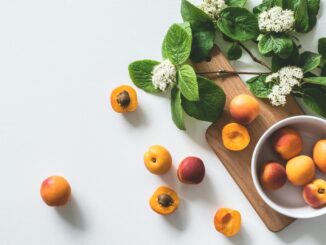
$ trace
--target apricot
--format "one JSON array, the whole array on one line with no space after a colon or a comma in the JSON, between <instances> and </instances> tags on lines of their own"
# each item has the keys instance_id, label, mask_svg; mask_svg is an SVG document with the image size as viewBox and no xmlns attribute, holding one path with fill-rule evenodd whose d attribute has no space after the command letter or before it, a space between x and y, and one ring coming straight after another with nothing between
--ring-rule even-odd
<instances>
[{"instance_id":1,"label":"apricot","mask_svg":"<svg viewBox=\"0 0 326 245\"><path fill-rule=\"evenodd\" d=\"M313 159L315 163L319 169L321 171L325 173L326 173L326 139L321 139L323 140L319 140L315 145L313 149Z\"/></svg>"},{"instance_id":2,"label":"apricot","mask_svg":"<svg viewBox=\"0 0 326 245\"><path fill-rule=\"evenodd\" d=\"M214 217L214 225L216 230L226 236L229 237L236 235L240 230L241 224L241 216L239 212L235 210L227 208L220 208L216 213Z\"/></svg>"},{"instance_id":3,"label":"apricot","mask_svg":"<svg viewBox=\"0 0 326 245\"><path fill-rule=\"evenodd\" d=\"M240 151L244 149L248 146L250 142L250 138L248 130L243 126L241 124L235 123L230 123L226 125L225 125L222 130L222 140L224 147L232 151Z\"/></svg>"},{"instance_id":4,"label":"apricot","mask_svg":"<svg viewBox=\"0 0 326 245\"><path fill-rule=\"evenodd\" d=\"M120 113L131 112L136 110L138 105L137 94L135 90L130 86L126 85L122 85L114 89L111 94L111 105L114 111Z\"/></svg>"},{"instance_id":5,"label":"apricot","mask_svg":"<svg viewBox=\"0 0 326 245\"><path fill-rule=\"evenodd\" d=\"M303 189L303 197L306 203L312 207L315 208L320 208L326 205L326 181L322 179L315 179L310 183L306 185Z\"/></svg>"},{"instance_id":6,"label":"apricot","mask_svg":"<svg viewBox=\"0 0 326 245\"><path fill-rule=\"evenodd\" d=\"M152 145L144 155L144 163L147 169L152 173L158 175L164 174L165 173L171 168L172 164L172 158L168 150L163 147L164 146L156 145Z\"/></svg>"},{"instance_id":7,"label":"apricot","mask_svg":"<svg viewBox=\"0 0 326 245\"><path fill-rule=\"evenodd\" d=\"M232 117L233 118L238 122L242 124L249 124L256 119L256 118L259 114L260 110L260 107L258 101L252 96L245 94L240 94L232 99L230 103L230 113Z\"/></svg>"},{"instance_id":8,"label":"apricot","mask_svg":"<svg viewBox=\"0 0 326 245\"><path fill-rule=\"evenodd\" d=\"M313 161L309 156L301 155L296 157L295 157L288 161L286 165L286 172L288 179L291 183L295 185L300 186L304 185L308 183L314 178L315 174L315 165Z\"/></svg>"},{"instance_id":9,"label":"apricot","mask_svg":"<svg viewBox=\"0 0 326 245\"><path fill-rule=\"evenodd\" d=\"M298 131L294 129L289 127L286 127L279 130L274 134L273 141L274 150L279 154L282 159L287 160L288 160L298 155L299 155L303 148L303 142L301 136L298 132Z\"/></svg>"},{"instance_id":10,"label":"apricot","mask_svg":"<svg viewBox=\"0 0 326 245\"><path fill-rule=\"evenodd\" d=\"M68 201L70 197L71 193L71 188L67 180L64 178L60 176L50 176L43 181L41 185L40 192L42 198L45 203L49 206L60 206L65 205Z\"/></svg>"},{"instance_id":11,"label":"apricot","mask_svg":"<svg viewBox=\"0 0 326 245\"><path fill-rule=\"evenodd\" d=\"M205 173L205 167L203 162L200 158L196 157L186 157L180 164L177 171L177 175L180 182L190 184L198 184L203 180Z\"/></svg>"},{"instance_id":12,"label":"apricot","mask_svg":"<svg viewBox=\"0 0 326 245\"><path fill-rule=\"evenodd\" d=\"M163 215L167 215L173 213L177 208L179 204L179 198L176 192L168 187L164 186L160 186L154 193L151 197L149 202L152 209L159 214Z\"/></svg>"},{"instance_id":13,"label":"apricot","mask_svg":"<svg viewBox=\"0 0 326 245\"><path fill-rule=\"evenodd\" d=\"M275 162L269 162L264 165L261 172L260 182L264 188L274 190L281 188L286 182L287 178L286 171L283 165L279 163Z\"/></svg>"}]
</instances>

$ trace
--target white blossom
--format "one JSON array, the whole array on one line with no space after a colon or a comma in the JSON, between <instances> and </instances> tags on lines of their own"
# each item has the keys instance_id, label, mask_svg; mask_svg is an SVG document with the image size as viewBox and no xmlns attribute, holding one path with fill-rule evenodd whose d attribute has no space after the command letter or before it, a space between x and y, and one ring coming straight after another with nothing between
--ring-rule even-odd
<instances>
[{"instance_id":1,"label":"white blossom","mask_svg":"<svg viewBox=\"0 0 326 245\"><path fill-rule=\"evenodd\" d=\"M301 68L293 66L286 66L288 67L284 67L277 72L270 75L266 77L265 82L268 83L273 83L273 85L271 93L267 96L270 100L272 105L277 106L284 106L286 103L286 96L290 94L294 86L300 86L300 83L303 78L303 72Z\"/></svg>"},{"instance_id":2,"label":"white blossom","mask_svg":"<svg viewBox=\"0 0 326 245\"><path fill-rule=\"evenodd\" d=\"M176 82L176 69L174 65L170 62L171 61L167 59L162 62L154 67L152 74L152 83L155 88L156 89L160 89L161 91L165 91L169 84L170 85L174 85Z\"/></svg>"},{"instance_id":3,"label":"white blossom","mask_svg":"<svg viewBox=\"0 0 326 245\"><path fill-rule=\"evenodd\" d=\"M213 21L215 21L217 20L220 13L226 6L227 8L227 6L224 0L203 0L203 1L199 6L200 10L201 8L205 13L211 17Z\"/></svg>"},{"instance_id":4,"label":"white blossom","mask_svg":"<svg viewBox=\"0 0 326 245\"><path fill-rule=\"evenodd\" d=\"M294 13L292 10L283 10L280 6L276 6L268 10L264 11L259 14L258 19L259 28L261 31L268 32L278 32L276 33L285 32L293 31L295 22Z\"/></svg>"}]
</instances>

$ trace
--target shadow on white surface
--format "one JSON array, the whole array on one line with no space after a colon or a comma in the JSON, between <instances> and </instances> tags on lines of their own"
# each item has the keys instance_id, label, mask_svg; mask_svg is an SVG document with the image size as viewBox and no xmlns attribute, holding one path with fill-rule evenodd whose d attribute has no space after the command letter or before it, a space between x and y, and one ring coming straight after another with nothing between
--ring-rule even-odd
<instances>
[{"instance_id":1,"label":"shadow on white surface","mask_svg":"<svg viewBox=\"0 0 326 245\"><path fill-rule=\"evenodd\" d=\"M146 115L144 111L140 105L135 112L129 113L124 113L122 114L123 116L129 124L135 127L144 127L148 125L147 118L146 120Z\"/></svg>"},{"instance_id":2,"label":"shadow on white surface","mask_svg":"<svg viewBox=\"0 0 326 245\"><path fill-rule=\"evenodd\" d=\"M59 216L68 224L74 228L81 231L85 231L86 229L86 222L82 211L80 207L74 197L72 196L68 203L65 206L61 207L57 207L55 208Z\"/></svg>"},{"instance_id":3,"label":"shadow on white surface","mask_svg":"<svg viewBox=\"0 0 326 245\"><path fill-rule=\"evenodd\" d=\"M241 229L238 234L233 237L227 238L225 238L229 241L234 244L253 244L253 242L250 238L250 236L247 231L245 226L243 225L242 224Z\"/></svg>"},{"instance_id":4,"label":"shadow on white surface","mask_svg":"<svg viewBox=\"0 0 326 245\"><path fill-rule=\"evenodd\" d=\"M181 231L185 230L188 223L187 204L187 203L183 198L179 197L180 199L180 204L177 210L171 215L164 216L162 217L170 226L179 231Z\"/></svg>"}]
</instances>

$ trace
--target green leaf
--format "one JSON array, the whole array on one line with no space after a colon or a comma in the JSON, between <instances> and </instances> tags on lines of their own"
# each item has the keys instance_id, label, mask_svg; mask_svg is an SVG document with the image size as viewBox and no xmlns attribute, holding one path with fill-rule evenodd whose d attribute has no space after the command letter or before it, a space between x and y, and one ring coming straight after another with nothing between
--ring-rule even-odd
<instances>
[{"instance_id":1,"label":"green leaf","mask_svg":"<svg viewBox=\"0 0 326 245\"><path fill-rule=\"evenodd\" d=\"M184 22L182 23L178 23L178 25L184 29L188 34L188 35L192 36L192 30L189 22Z\"/></svg>"},{"instance_id":2,"label":"green leaf","mask_svg":"<svg viewBox=\"0 0 326 245\"><path fill-rule=\"evenodd\" d=\"M293 45L293 49L291 55L285 59L283 59L275 54L272 58L272 71L275 72L276 72L283 67L288 66L295 66L298 64L299 56L299 51L297 46L295 45Z\"/></svg>"},{"instance_id":3,"label":"green leaf","mask_svg":"<svg viewBox=\"0 0 326 245\"><path fill-rule=\"evenodd\" d=\"M247 0L226 0L225 2L228 6L235 7L242 7L246 4Z\"/></svg>"},{"instance_id":4,"label":"green leaf","mask_svg":"<svg viewBox=\"0 0 326 245\"><path fill-rule=\"evenodd\" d=\"M196 31L201 30L214 30L214 27L211 18L203 11L199 8L194 5L187 0L182 0L181 5L181 15L184 21L186 21L190 23L192 30Z\"/></svg>"},{"instance_id":5,"label":"green leaf","mask_svg":"<svg viewBox=\"0 0 326 245\"><path fill-rule=\"evenodd\" d=\"M242 54L242 50L238 43L233 43L229 45L227 49L227 58L230 60L236 60L240 58L241 58Z\"/></svg>"},{"instance_id":6,"label":"green leaf","mask_svg":"<svg viewBox=\"0 0 326 245\"><path fill-rule=\"evenodd\" d=\"M307 0L288 0L284 1L284 6L286 9L290 9L294 11L295 23L295 28L297 32L307 32L309 29L309 16L308 9Z\"/></svg>"},{"instance_id":7,"label":"green leaf","mask_svg":"<svg viewBox=\"0 0 326 245\"><path fill-rule=\"evenodd\" d=\"M178 85L180 90L182 94L187 100L192 101L198 101L199 99L199 93L197 79L196 74L194 70L190 65L186 64L179 69L178 74Z\"/></svg>"},{"instance_id":8,"label":"green leaf","mask_svg":"<svg viewBox=\"0 0 326 245\"><path fill-rule=\"evenodd\" d=\"M320 0L307 0L308 13L309 19L309 27L307 31L307 32L313 29L316 24L317 20L317 15L319 11L320 5Z\"/></svg>"},{"instance_id":9,"label":"green leaf","mask_svg":"<svg viewBox=\"0 0 326 245\"><path fill-rule=\"evenodd\" d=\"M155 66L159 64L159 62L152 60L140 60L134 62L130 64L128 68L130 77L134 84L139 88L147 92L152 93L156 93L161 91L159 90L154 88L153 84L152 83L152 72Z\"/></svg>"},{"instance_id":10,"label":"green leaf","mask_svg":"<svg viewBox=\"0 0 326 245\"><path fill-rule=\"evenodd\" d=\"M246 9L238 7L227 7L221 11L220 16L217 22L217 25L221 32L233 39L242 42L255 39L258 36L259 32L257 17Z\"/></svg>"},{"instance_id":11,"label":"green leaf","mask_svg":"<svg viewBox=\"0 0 326 245\"><path fill-rule=\"evenodd\" d=\"M265 78L266 80L267 75L260 75L252 78L247 81L247 85L252 93L257 97L266 99L271 92L272 90L272 83L265 83Z\"/></svg>"},{"instance_id":12,"label":"green leaf","mask_svg":"<svg viewBox=\"0 0 326 245\"><path fill-rule=\"evenodd\" d=\"M173 64L178 65L179 65L185 62L188 58L191 52L192 38L190 34L184 28L177 24L173 24L169 29L164 39L162 47L162 54L164 59L169 59Z\"/></svg>"},{"instance_id":13,"label":"green leaf","mask_svg":"<svg viewBox=\"0 0 326 245\"><path fill-rule=\"evenodd\" d=\"M304 74L305 73L314 69L318 67L321 61L321 55L308 51L304 51L300 56L299 61L299 65L303 70Z\"/></svg>"},{"instance_id":14,"label":"green leaf","mask_svg":"<svg viewBox=\"0 0 326 245\"><path fill-rule=\"evenodd\" d=\"M253 9L253 13L257 15L258 15L262 12L267 10L275 6L279 6L282 7L283 3L283 1L281 0L267 0L263 1L263 3L257 6Z\"/></svg>"},{"instance_id":15,"label":"green leaf","mask_svg":"<svg viewBox=\"0 0 326 245\"><path fill-rule=\"evenodd\" d=\"M303 79L303 82L306 83L319 85L324 86L326 87L326 77L307 77Z\"/></svg>"},{"instance_id":16,"label":"green leaf","mask_svg":"<svg viewBox=\"0 0 326 245\"><path fill-rule=\"evenodd\" d=\"M214 46L215 34L215 30L203 30L199 31L194 31L193 33L192 48L190 56L191 60L195 62L199 62L205 60L210 57L211 52Z\"/></svg>"},{"instance_id":17,"label":"green leaf","mask_svg":"<svg viewBox=\"0 0 326 245\"><path fill-rule=\"evenodd\" d=\"M290 55L291 55L293 48L293 42L291 38L285 34L264 34L260 39L258 44L259 52L263 55L267 56L271 54L271 53L275 53L276 54L282 58L286 58Z\"/></svg>"},{"instance_id":18,"label":"green leaf","mask_svg":"<svg viewBox=\"0 0 326 245\"><path fill-rule=\"evenodd\" d=\"M200 76L197 77L198 83L200 100L195 102L189 101L184 97L182 95L182 106L185 111L188 115L197 119L205 121L214 122L218 119L224 108L226 98L223 90L212 81Z\"/></svg>"},{"instance_id":19,"label":"green leaf","mask_svg":"<svg viewBox=\"0 0 326 245\"><path fill-rule=\"evenodd\" d=\"M322 76L326 76L326 65L325 63L322 67L320 75Z\"/></svg>"},{"instance_id":20,"label":"green leaf","mask_svg":"<svg viewBox=\"0 0 326 245\"><path fill-rule=\"evenodd\" d=\"M318 53L324 57L326 58L326 38L324 37L325 38L320 38L318 41Z\"/></svg>"},{"instance_id":21,"label":"green leaf","mask_svg":"<svg viewBox=\"0 0 326 245\"><path fill-rule=\"evenodd\" d=\"M326 92L322 89L320 89L317 85L316 87L312 87L306 88L302 91L304 92L303 99L304 103L312 110L317 113L324 117L326 117Z\"/></svg>"},{"instance_id":22,"label":"green leaf","mask_svg":"<svg viewBox=\"0 0 326 245\"><path fill-rule=\"evenodd\" d=\"M179 129L184 130L186 129L185 126L183 114L183 111L181 103L181 94L177 87L173 87L171 93L171 107L172 119L174 123Z\"/></svg>"}]
</instances>

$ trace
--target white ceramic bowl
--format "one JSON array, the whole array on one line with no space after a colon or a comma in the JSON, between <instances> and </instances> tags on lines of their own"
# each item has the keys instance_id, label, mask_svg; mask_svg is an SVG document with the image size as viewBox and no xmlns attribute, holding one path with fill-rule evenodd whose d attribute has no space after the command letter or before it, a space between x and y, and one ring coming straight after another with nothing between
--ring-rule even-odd
<instances>
[{"instance_id":1,"label":"white ceramic bowl","mask_svg":"<svg viewBox=\"0 0 326 245\"><path fill-rule=\"evenodd\" d=\"M258 173L262 164L272 160L278 161L284 163L274 151L273 153L271 136L279 129L288 126L292 127L298 130L303 138L304 146L303 154L311 156L313 147L316 141L323 138L326 139L326 120L311 116L298 116L287 118L276 123L267 130L260 138L254 150L251 165L251 171L255 187L262 198L269 206L278 212L287 216L295 218L311 218L326 214L326 207L318 209L312 208L304 202L302 195L302 187L298 187L293 185L288 182L281 188L278 190L271 191L263 189L260 183ZM326 180L326 174L317 171L316 177L322 178Z\"/></svg>"}]
</instances>

